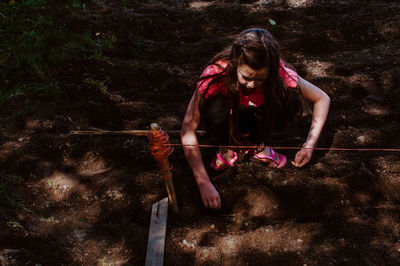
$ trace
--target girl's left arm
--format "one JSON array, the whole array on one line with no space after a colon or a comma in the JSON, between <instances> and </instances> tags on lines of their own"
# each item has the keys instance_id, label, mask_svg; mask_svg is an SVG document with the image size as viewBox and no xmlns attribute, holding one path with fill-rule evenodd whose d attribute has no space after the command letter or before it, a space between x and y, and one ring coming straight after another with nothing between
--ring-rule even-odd
<instances>
[{"instance_id":1,"label":"girl's left arm","mask_svg":"<svg viewBox=\"0 0 400 266\"><path fill-rule=\"evenodd\" d=\"M296 154L294 161L292 161L292 164L297 167L302 167L310 161L312 155L313 149L317 143L319 137L324 125L329 111L330 103L330 99L328 95L319 88L306 80L298 76L298 82L301 92L305 98L313 103L313 114L311 126L308 135L306 142L303 144L303 148Z\"/></svg>"}]
</instances>

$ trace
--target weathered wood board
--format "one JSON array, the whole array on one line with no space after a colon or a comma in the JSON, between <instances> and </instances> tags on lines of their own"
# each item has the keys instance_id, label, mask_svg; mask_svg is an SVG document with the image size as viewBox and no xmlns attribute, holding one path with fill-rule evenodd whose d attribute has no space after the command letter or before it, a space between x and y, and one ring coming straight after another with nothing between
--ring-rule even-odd
<instances>
[{"instance_id":1,"label":"weathered wood board","mask_svg":"<svg viewBox=\"0 0 400 266\"><path fill-rule=\"evenodd\" d=\"M148 237L146 260L146 266L159 266L163 265L165 244L166 230L168 211L168 198L166 197L153 205L150 223L149 238Z\"/></svg>"}]
</instances>

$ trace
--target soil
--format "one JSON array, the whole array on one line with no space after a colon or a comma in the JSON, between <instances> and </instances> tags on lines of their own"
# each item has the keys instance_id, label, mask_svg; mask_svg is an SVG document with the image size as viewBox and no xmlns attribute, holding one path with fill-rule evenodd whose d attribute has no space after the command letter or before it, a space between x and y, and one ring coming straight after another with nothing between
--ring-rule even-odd
<instances>
[{"instance_id":1,"label":"soil","mask_svg":"<svg viewBox=\"0 0 400 266\"><path fill-rule=\"evenodd\" d=\"M87 12L74 17L73 27L78 31L89 29L100 34L111 34L117 37L117 48L108 54L108 60L71 60L57 70L57 79L68 100L55 100L50 96L22 94L13 98L0 110L1 134L0 165L3 184L7 184L0 221L0 265L144 265L152 204L167 196L164 184L145 137L71 135L69 130L116 130L147 129L154 121L166 130L179 130L188 103L194 90L196 81L210 58L229 43L238 32L250 27L262 27L268 29L280 43L284 58L295 67L298 73L323 90L331 97L331 108L328 120L319 142L319 147L360 148L399 148L400 135L400 4L396 1L211 1L107 1L89 4ZM400 265L400 163L398 151L343 151L327 150L315 151L311 163L299 170L291 165L279 170L269 168L259 162L244 157L232 168L221 173L209 172L222 198L222 210L210 211L203 207L198 190L181 148L177 146L170 158L180 214L169 212L164 265ZM292 124L274 137L273 146L301 147L308 131L310 116L301 122ZM103 82L107 87L106 93L82 84L87 75ZM215 149L203 148L205 162L211 160ZM16 116L16 111L34 105L34 112ZM296 150L281 150L291 161ZM170 143L180 143L179 137L170 135ZM207 138L201 138L201 143L208 143Z\"/></svg>"}]
</instances>

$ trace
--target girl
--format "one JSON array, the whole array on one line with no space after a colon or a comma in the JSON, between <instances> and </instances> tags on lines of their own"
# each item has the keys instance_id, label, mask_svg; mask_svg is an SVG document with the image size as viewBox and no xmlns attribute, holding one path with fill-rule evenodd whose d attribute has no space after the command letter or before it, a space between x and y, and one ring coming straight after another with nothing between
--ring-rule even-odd
<instances>
[{"instance_id":1,"label":"girl","mask_svg":"<svg viewBox=\"0 0 400 266\"><path fill-rule=\"evenodd\" d=\"M184 152L198 185L203 203L207 207L217 209L221 207L221 200L219 194L212 183L206 170L201 156L197 138L195 132L202 121L207 131L216 137L220 145L239 145L267 143L270 132L295 115L301 113L301 100L302 96L314 104L312 124L303 147L296 155L292 164L297 167L301 167L309 162L327 116L331 99L320 89L299 76L285 64L278 51L278 45L269 32L263 29L248 29L239 34L231 46L216 55L202 74L186 111L181 132L181 140L184 147ZM222 170L233 165L237 158L237 154L234 150L221 147L210 165L216 170ZM286 157L269 148L259 151L255 151L254 158L264 161L273 167L282 168L286 163Z\"/></svg>"}]
</instances>

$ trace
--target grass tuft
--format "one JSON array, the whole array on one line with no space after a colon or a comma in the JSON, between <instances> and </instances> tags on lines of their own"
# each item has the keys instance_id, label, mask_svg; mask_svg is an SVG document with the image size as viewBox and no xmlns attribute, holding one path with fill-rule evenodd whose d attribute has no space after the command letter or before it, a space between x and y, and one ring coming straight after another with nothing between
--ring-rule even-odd
<instances>
[{"instance_id":1,"label":"grass tuft","mask_svg":"<svg viewBox=\"0 0 400 266\"><path fill-rule=\"evenodd\" d=\"M83 32L77 32L72 28L74 17L90 12L87 4L93 1L75 0L64 0L60 1L50 0L22 0L11 3L7 1L0 3L0 40L0 87L0 108L10 99L24 92L28 92L37 95L45 95L67 97L56 80L57 71L67 62L91 60L108 60L107 54L112 53L117 43L117 39L114 35L87 30ZM105 94L106 86L98 84Z\"/></svg>"},{"instance_id":2,"label":"grass tuft","mask_svg":"<svg viewBox=\"0 0 400 266\"><path fill-rule=\"evenodd\" d=\"M21 176L15 175L11 175L0 172L0 214L3 213L8 210L14 210L23 207L23 202L10 192L9 186L11 185L15 185L20 184L23 182L23 178Z\"/></svg>"}]
</instances>

